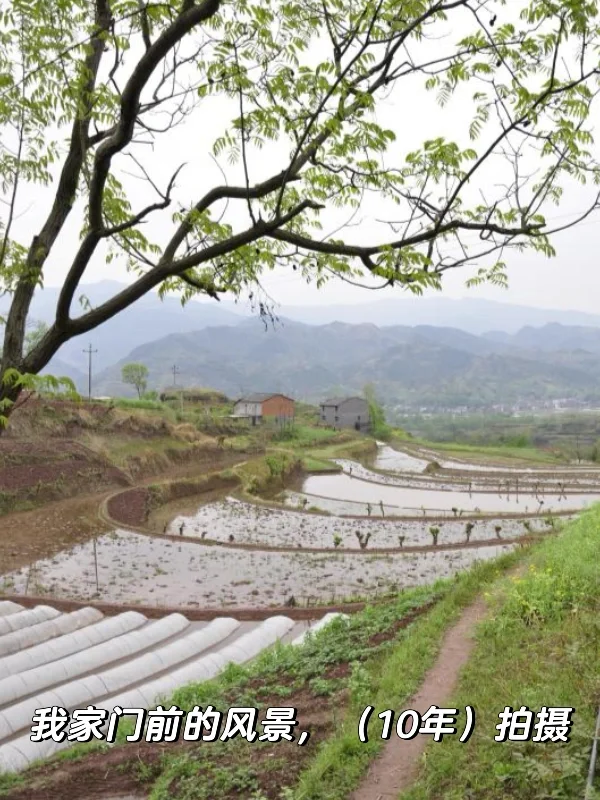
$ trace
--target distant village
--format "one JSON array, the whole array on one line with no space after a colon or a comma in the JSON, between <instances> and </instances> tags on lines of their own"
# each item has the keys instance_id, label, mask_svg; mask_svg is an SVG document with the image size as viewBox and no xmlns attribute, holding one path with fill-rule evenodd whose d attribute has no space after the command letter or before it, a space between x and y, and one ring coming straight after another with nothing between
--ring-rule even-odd
<instances>
[{"instance_id":1,"label":"distant village","mask_svg":"<svg viewBox=\"0 0 600 800\"><path fill-rule=\"evenodd\" d=\"M599 411L598 402L589 402L576 398L562 398L558 399L538 400L523 399L512 403L505 403L485 405L466 405L456 406L428 405L416 406L412 404L398 404L389 406L389 410L394 414L409 414L434 415L445 414L453 416L460 415L460 416L484 413L492 413L518 415L539 412L556 412L577 410L582 411Z\"/></svg>"}]
</instances>

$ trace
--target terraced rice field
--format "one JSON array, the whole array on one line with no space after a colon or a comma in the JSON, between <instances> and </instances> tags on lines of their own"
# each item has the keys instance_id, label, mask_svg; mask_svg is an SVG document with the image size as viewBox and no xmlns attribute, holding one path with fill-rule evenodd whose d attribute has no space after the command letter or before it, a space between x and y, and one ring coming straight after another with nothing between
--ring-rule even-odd
<instances>
[{"instance_id":1,"label":"terraced rice field","mask_svg":"<svg viewBox=\"0 0 600 800\"><path fill-rule=\"evenodd\" d=\"M261 622L241 622L232 617L221 617L206 623L190 622L183 614L171 614L152 622L134 610L106 618L97 608L85 607L70 613L61 613L51 606L41 605L30 610L9 601L0 601L0 773L19 771L35 760L49 756L72 744L68 740L58 743L52 740L32 743L29 731L34 710L57 705L70 711L91 705L111 712L116 705L125 708L152 708L175 689L190 682L214 677L230 663L244 663L277 641L300 645L309 629L317 630L331 620L332 614L311 623L297 623L285 616L273 616Z\"/></svg>"},{"instance_id":2,"label":"terraced rice field","mask_svg":"<svg viewBox=\"0 0 600 800\"><path fill-rule=\"evenodd\" d=\"M201 505L194 514L174 517L162 536L119 529L2 577L5 591L47 597L187 608L267 608L293 602L303 605L340 602L425 583L454 574L479 560L492 558L512 547L526 534L552 532L556 512L567 518L600 498L600 472L587 469L563 473L515 471L509 481L505 472L479 474L475 471L466 479L444 467L433 474L416 473L415 457L381 445L375 469L346 459L337 460L342 473L308 476L299 491L288 491L271 507L229 497ZM380 471L381 462L391 466L396 458L401 470Z\"/></svg>"},{"instance_id":3,"label":"terraced rice field","mask_svg":"<svg viewBox=\"0 0 600 800\"><path fill-rule=\"evenodd\" d=\"M29 738L32 709L59 704L70 710L92 704L110 711L115 705L150 708L180 685L214 676L230 662L245 662L278 640L298 642L310 626L269 610L286 605L313 606L375 596L451 576L478 561L493 558L516 546L524 535L552 533L558 512L566 519L600 498L600 471L587 469L548 470L516 470L445 460L428 451L403 453L382 445L372 468L346 459L337 460L341 473L309 476L296 491L288 491L270 505L228 497L201 505L194 514L175 516L161 535L119 529L0 577L0 592L44 598L36 608L26 609L10 601L0 601L0 771L16 771L70 743L32 743ZM65 614L52 607L52 598L165 608L162 616L154 621L132 609L107 617L90 605ZM194 609L213 609L216 619L204 623L190 621ZM313 625L324 625L329 618L314 608ZM269 616L265 621L242 622L235 616L243 616ZM423 472L434 456L441 468Z\"/></svg>"},{"instance_id":4,"label":"terraced rice field","mask_svg":"<svg viewBox=\"0 0 600 800\"><path fill-rule=\"evenodd\" d=\"M53 559L36 563L32 577L27 568L5 576L5 591L23 594L29 580L29 594L125 604L214 608L256 607L281 606L292 597L300 604L337 603L359 596L380 594L395 589L429 583L440 577L449 577L478 560L495 557L509 546L491 542L489 547L430 553L382 554L334 552L333 548L323 553L303 553L299 547L293 551L275 552L215 546L207 547L187 541L179 542L122 531L97 538L96 553L92 542L77 546ZM95 579L95 561L98 565L98 586Z\"/></svg>"}]
</instances>

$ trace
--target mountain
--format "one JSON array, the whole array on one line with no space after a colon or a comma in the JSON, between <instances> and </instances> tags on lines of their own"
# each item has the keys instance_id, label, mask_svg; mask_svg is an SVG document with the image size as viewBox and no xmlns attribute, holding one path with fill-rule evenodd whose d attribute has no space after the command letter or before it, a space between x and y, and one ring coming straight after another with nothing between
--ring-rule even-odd
<instances>
[{"instance_id":1,"label":"mountain","mask_svg":"<svg viewBox=\"0 0 600 800\"><path fill-rule=\"evenodd\" d=\"M126 390L119 377L122 363L139 359L150 366L152 386L170 385L174 363L181 371L178 383L209 385L236 395L243 390L276 389L313 399L325 392L359 391L367 380L381 386L390 402L467 404L470 395L474 402L512 402L519 397L593 396L600 371L600 316L574 311L548 310L472 298L452 299L442 296L389 298L356 306L283 307L281 323L265 332L262 322L231 302L191 301L183 308L178 298L148 294L128 309L88 334L67 342L44 371L71 377L81 391L87 391L88 357L83 351L91 344L93 351L93 393L122 394ZM105 280L79 288L73 313L83 313L82 295L95 307L124 288L125 284ZM53 320L59 289L47 288L35 293L30 319Z\"/></svg>"},{"instance_id":2,"label":"mountain","mask_svg":"<svg viewBox=\"0 0 600 800\"><path fill-rule=\"evenodd\" d=\"M177 382L183 386L209 386L235 397L250 391L280 391L301 400L316 401L329 394L361 392L366 383L374 383L382 400L389 406L450 408L460 406L482 407L520 403L535 405L556 398L575 397L592 403L600 398L600 354L586 351L542 350L518 346L519 333L502 342L450 328L360 325L337 322L317 327L288 320L266 330L259 320L250 318L235 326L211 327L191 333L174 334L134 349L127 357L97 376L94 391L100 394L125 394L126 388L121 381L121 366L128 361L140 361L149 367L149 386L159 388L172 384L170 369L175 362L182 369ZM571 340L568 330L556 337L556 342ZM525 342L531 344L531 333Z\"/></svg>"},{"instance_id":3,"label":"mountain","mask_svg":"<svg viewBox=\"0 0 600 800\"><path fill-rule=\"evenodd\" d=\"M87 383L88 358L83 351L90 343L96 352L93 357L94 372L100 371L124 357L131 349L169 334L195 331L211 325L236 325L245 318L215 301L199 302L194 300L183 307L177 298L167 297L161 300L157 293L149 293L126 310L89 333L71 340L63 345L48 366L48 371L54 374L67 374L74 380L79 381L78 373L85 373ZM111 281L103 281L98 283L80 286L73 307L73 316L80 316L85 310L77 300L84 295L94 308L117 293L126 285ZM46 288L35 293L29 319L49 322L54 319L59 290L54 288ZM0 307L0 316L6 313L6 308Z\"/></svg>"},{"instance_id":4,"label":"mountain","mask_svg":"<svg viewBox=\"0 0 600 800\"><path fill-rule=\"evenodd\" d=\"M579 350L591 353L600 353L600 329L581 326L566 326L555 323L550 323L538 329L531 326L526 326L509 338L503 341L521 348L546 351L575 351Z\"/></svg>"},{"instance_id":5,"label":"mountain","mask_svg":"<svg viewBox=\"0 0 600 800\"><path fill-rule=\"evenodd\" d=\"M448 327L480 335L492 330L514 334L526 326L540 327L550 323L557 323L567 326L584 326L600 328L600 315L568 310L546 309L512 304L470 297L457 299L442 296L420 297L401 295L392 299L384 299L358 305L337 305L304 307L282 306L281 313L290 319L308 324L321 325L336 321L353 324L372 323L382 326L415 326L424 325Z\"/></svg>"}]
</instances>

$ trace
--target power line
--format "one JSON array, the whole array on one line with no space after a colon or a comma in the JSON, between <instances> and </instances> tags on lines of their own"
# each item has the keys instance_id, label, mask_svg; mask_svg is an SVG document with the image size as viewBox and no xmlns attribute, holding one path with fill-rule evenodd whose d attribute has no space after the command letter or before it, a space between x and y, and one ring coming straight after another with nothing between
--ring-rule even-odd
<instances>
[{"instance_id":1,"label":"power line","mask_svg":"<svg viewBox=\"0 0 600 800\"><path fill-rule=\"evenodd\" d=\"M173 375L173 385L175 388L176 384L176 379L178 374L179 376L180 372L179 368L177 365L173 365L171 369L171 371Z\"/></svg>"}]
</instances>

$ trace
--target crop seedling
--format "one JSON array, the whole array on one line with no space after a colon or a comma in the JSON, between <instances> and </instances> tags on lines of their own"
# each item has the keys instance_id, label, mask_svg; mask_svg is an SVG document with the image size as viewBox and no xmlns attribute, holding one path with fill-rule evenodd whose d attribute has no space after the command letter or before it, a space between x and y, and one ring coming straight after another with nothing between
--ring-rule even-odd
<instances>
[{"instance_id":1,"label":"crop seedling","mask_svg":"<svg viewBox=\"0 0 600 800\"><path fill-rule=\"evenodd\" d=\"M470 540L471 534L473 530L474 526L474 522L467 522L465 526L465 530L466 542L468 543Z\"/></svg>"}]
</instances>

